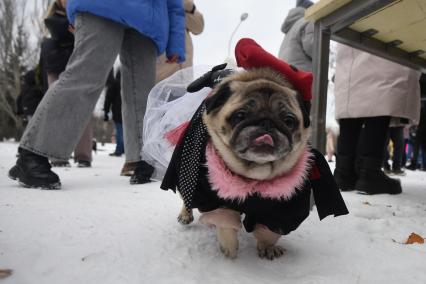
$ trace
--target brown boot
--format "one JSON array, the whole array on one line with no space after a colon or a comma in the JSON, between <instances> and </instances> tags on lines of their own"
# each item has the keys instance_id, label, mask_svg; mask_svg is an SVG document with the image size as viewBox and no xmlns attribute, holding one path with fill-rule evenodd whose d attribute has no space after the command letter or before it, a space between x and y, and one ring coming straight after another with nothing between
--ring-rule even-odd
<instances>
[{"instance_id":1,"label":"brown boot","mask_svg":"<svg viewBox=\"0 0 426 284\"><path fill-rule=\"evenodd\" d=\"M134 174L134 170L135 170L138 164L138 162L126 162L123 166L123 167L120 174L122 176L132 176Z\"/></svg>"}]
</instances>

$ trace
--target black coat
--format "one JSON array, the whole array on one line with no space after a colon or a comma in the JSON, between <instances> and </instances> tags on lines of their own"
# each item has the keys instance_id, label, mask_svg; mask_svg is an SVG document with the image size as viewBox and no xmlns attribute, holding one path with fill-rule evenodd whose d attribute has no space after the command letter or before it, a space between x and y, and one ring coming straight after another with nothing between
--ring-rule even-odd
<instances>
[{"instance_id":1,"label":"black coat","mask_svg":"<svg viewBox=\"0 0 426 284\"><path fill-rule=\"evenodd\" d=\"M105 95L104 108L105 115L106 117L111 109L112 112L112 118L115 123L122 123L121 94L121 74L120 69L114 77L113 71L110 72L107 82L106 87L107 87Z\"/></svg>"},{"instance_id":2,"label":"black coat","mask_svg":"<svg viewBox=\"0 0 426 284\"><path fill-rule=\"evenodd\" d=\"M44 60L44 67L48 73L53 73L58 75L64 71L70 57L73 51L74 43L74 35L68 30L69 24L68 20L66 16L58 13L54 13L54 14L45 19L45 24L52 37L43 39L41 49L42 53L42 57Z\"/></svg>"},{"instance_id":3,"label":"black coat","mask_svg":"<svg viewBox=\"0 0 426 284\"><path fill-rule=\"evenodd\" d=\"M310 194L312 188L320 219L330 215L338 216L348 214L346 206L323 155L312 148L313 159L310 177L306 179L303 185L290 200L264 198L254 195L241 202L220 198L216 191L212 189L207 177L208 171L206 164L205 150L209 137L202 119L204 109L203 103L193 117L180 144L176 147L160 188L167 190L179 190L187 208L198 208L202 213L220 208L230 208L246 215L243 222L247 231L251 232L257 223L265 225L271 230L280 234L287 234L295 229L306 219L310 212Z\"/></svg>"},{"instance_id":4,"label":"black coat","mask_svg":"<svg viewBox=\"0 0 426 284\"><path fill-rule=\"evenodd\" d=\"M33 115L35 111L43 97L44 93L41 83L37 78L37 69L28 71L24 76L23 81L21 88L21 92L17 99L17 115L23 115L28 116Z\"/></svg>"}]
</instances>

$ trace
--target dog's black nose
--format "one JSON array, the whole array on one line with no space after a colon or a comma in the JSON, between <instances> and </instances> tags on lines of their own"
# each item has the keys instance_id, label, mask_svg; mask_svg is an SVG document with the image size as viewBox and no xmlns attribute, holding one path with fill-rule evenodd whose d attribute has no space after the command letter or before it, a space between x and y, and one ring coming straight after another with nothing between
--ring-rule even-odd
<instances>
[{"instance_id":1,"label":"dog's black nose","mask_svg":"<svg viewBox=\"0 0 426 284\"><path fill-rule=\"evenodd\" d=\"M268 119L264 119L266 120L262 120L260 123L260 126L266 130L269 131L272 127L272 122Z\"/></svg>"}]
</instances>

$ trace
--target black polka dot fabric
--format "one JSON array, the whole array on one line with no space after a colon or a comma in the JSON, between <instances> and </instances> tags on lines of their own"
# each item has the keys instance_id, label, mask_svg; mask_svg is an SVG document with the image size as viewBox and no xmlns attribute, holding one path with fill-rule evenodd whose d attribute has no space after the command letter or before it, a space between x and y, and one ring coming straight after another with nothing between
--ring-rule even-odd
<instances>
[{"instance_id":1,"label":"black polka dot fabric","mask_svg":"<svg viewBox=\"0 0 426 284\"><path fill-rule=\"evenodd\" d=\"M182 151L180 168L178 174L178 189L184 201L186 208L191 208L194 192L197 186L201 156L205 153L206 140L208 136L206 127L202 120L202 116L205 110L204 103L194 115L191 123L182 142Z\"/></svg>"}]
</instances>

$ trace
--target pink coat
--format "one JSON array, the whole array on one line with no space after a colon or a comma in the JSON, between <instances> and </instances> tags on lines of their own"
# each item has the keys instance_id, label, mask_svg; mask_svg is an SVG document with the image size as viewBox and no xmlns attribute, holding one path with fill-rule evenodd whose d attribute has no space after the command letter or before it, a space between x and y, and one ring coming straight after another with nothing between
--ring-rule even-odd
<instances>
[{"instance_id":1,"label":"pink coat","mask_svg":"<svg viewBox=\"0 0 426 284\"><path fill-rule=\"evenodd\" d=\"M421 73L412 69L389 61L362 51L340 44L337 47L335 85L335 92L336 119L381 116L387 116L400 117L409 119L414 123L419 122L420 110L420 89L419 80Z\"/></svg>"}]
</instances>

